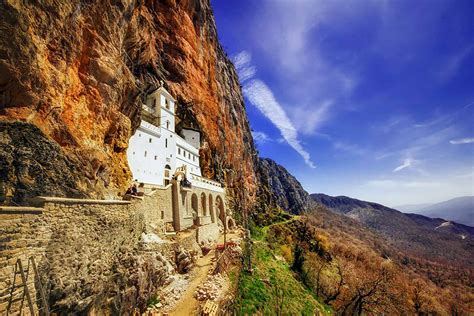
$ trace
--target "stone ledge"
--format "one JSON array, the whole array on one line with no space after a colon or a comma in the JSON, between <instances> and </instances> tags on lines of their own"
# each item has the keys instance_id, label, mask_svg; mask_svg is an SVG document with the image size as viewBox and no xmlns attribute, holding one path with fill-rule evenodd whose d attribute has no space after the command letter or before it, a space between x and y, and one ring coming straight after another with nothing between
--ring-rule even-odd
<instances>
[{"instance_id":1,"label":"stone ledge","mask_svg":"<svg viewBox=\"0 0 474 316\"><path fill-rule=\"evenodd\" d=\"M71 198L53 197L47 197L39 196L28 200L32 205L39 206L44 206L45 203L65 204L69 205L80 204L91 204L112 205L128 205L132 203L130 201L118 200L106 200L84 199Z\"/></svg>"},{"instance_id":2,"label":"stone ledge","mask_svg":"<svg viewBox=\"0 0 474 316\"><path fill-rule=\"evenodd\" d=\"M45 209L37 207L19 206L0 206L0 214L42 214L44 210Z\"/></svg>"}]
</instances>

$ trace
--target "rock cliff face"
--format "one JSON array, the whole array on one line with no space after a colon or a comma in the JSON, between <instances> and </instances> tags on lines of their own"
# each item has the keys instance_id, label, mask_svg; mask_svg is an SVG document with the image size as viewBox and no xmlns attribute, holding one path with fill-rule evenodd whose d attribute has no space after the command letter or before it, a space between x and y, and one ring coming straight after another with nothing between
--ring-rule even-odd
<instances>
[{"instance_id":1,"label":"rock cliff face","mask_svg":"<svg viewBox=\"0 0 474 316\"><path fill-rule=\"evenodd\" d=\"M72 157L68 157L63 154L58 144L48 139L44 135L36 126L20 122L14 122L10 123L0 122L0 179L14 187L16 199L21 201L37 195L54 195L58 194L73 197L87 197L85 186L88 182L85 176L78 168L79 162ZM13 192L4 185L0 187L0 202L4 201Z\"/></svg>"},{"instance_id":2,"label":"rock cliff face","mask_svg":"<svg viewBox=\"0 0 474 316\"><path fill-rule=\"evenodd\" d=\"M279 165L273 160L266 158L260 158L259 161L258 170L259 180L262 186L268 188L268 192L260 192L258 196L266 196L266 200L270 202L270 206L278 207L294 214L299 214L306 210L310 207L311 199L308 193L303 188L297 179L286 170L283 166Z\"/></svg>"},{"instance_id":3,"label":"rock cliff face","mask_svg":"<svg viewBox=\"0 0 474 316\"><path fill-rule=\"evenodd\" d=\"M72 187L80 188L89 195L100 197L114 195L123 190L131 179L126 157L127 142L139 123L140 100L162 80L179 102L178 114L182 118L177 126L192 126L203 131L204 146L201 152L201 165L205 176L225 182L237 201L253 202L257 185L255 149L250 132L236 71L219 44L209 0L168 1L78 1L45 1L37 2L7 1L0 2L0 120L5 121L22 121L40 128L43 142L54 142L58 145L50 148L56 156L60 156L71 162L78 173L72 179L77 182ZM2 171L3 188L13 190L15 200L21 202L24 196L42 192L27 192L38 185L36 176L21 193L15 190L16 184ZM11 169L19 163L14 158L9 160L2 158L2 168ZM42 169L39 172L44 179L51 176L50 170ZM17 136L29 138L28 127L18 132L27 134ZM30 170L25 169L24 177L28 179ZM32 151L40 150L33 142ZM68 195L59 190L56 195Z\"/></svg>"}]
</instances>

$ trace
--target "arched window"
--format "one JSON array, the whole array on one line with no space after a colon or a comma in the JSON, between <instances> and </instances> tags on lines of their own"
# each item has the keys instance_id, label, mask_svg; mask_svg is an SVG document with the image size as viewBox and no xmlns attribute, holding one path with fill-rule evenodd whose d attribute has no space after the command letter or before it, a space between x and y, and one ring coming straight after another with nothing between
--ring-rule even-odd
<instances>
[{"instance_id":1,"label":"arched window","mask_svg":"<svg viewBox=\"0 0 474 316\"><path fill-rule=\"evenodd\" d=\"M211 216L211 219L212 223L215 223L215 215L214 211L213 198L212 194L209 194L209 198L208 196L209 202L209 212Z\"/></svg>"},{"instance_id":2,"label":"arched window","mask_svg":"<svg viewBox=\"0 0 474 316\"><path fill-rule=\"evenodd\" d=\"M193 192L191 199L191 206L193 211L197 213L196 214L198 213L198 198L196 194L194 193Z\"/></svg>"},{"instance_id":3,"label":"arched window","mask_svg":"<svg viewBox=\"0 0 474 316\"><path fill-rule=\"evenodd\" d=\"M222 196L217 196L216 201L217 211L218 217L221 221L223 225L226 225L226 216L225 212L224 203L221 197Z\"/></svg>"},{"instance_id":4,"label":"arched window","mask_svg":"<svg viewBox=\"0 0 474 316\"><path fill-rule=\"evenodd\" d=\"M166 121L166 128L169 129L170 123L170 121Z\"/></svg>"},{"instance_id":5,"label":"arched window","mask_svg":"<svg viewBox=\"0 0 474 316\"><path fill-rule=\"evenodd\" d=\"M201 200L202 214L203 216L207 216L207 210L206 199L206 195L207 194L203 193L201 195Z\"/></svg>"},{"instance_id":6,"label":"arched window","mask_svg":"<svg viewBox=\"0 0 474 316\"><path fill-rule=\"evenodd\" d=\"M169 184L170 183L171 173L171 167L169 165L165 165L164 174L164 184L165 186Z\"/></svg>"}]
</instances>

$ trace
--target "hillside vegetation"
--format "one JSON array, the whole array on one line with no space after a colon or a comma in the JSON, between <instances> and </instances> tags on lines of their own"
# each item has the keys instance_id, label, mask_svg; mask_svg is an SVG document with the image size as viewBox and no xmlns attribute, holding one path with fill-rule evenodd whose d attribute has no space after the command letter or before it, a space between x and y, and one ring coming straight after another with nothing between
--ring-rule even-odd
<instances>
[{"instance_id":1,"label":"hillside vegetation","mask_svg":"<svg viewBox=\"0 0 474 316\"><path fill-rule=\"evenodd\" d=\"M252 255L254 274L242 273L240 277L236 302L240 314L306 314L312 309L319 312L347 315L412 314L465 315L472 313L474 294L472 290L473 271L471 267L452 266L411 254L406 253L391 245L388 239L357 221L346 216L334 213L322 206L314 206L310 211L301 216L294 216L278 211L269 212L267 217L256 216L257 225L251 227L254 241ZM303 301L297 299L305 297Z\"/></svg>"},{"instance_id":2,"label":"hillside vegetation","mask_svg":"<svg viewBox=\"0 0 474 316\"><path fill-rule=\"evenodd\" d=\"M294 218L262 227L253 227L253 242L251 251L252 271L242 271L239 278L235 303L235 312L240 315L262 314L269 315L301 315L332 314L331 308L319 302L315 293L302 282L299 273L294 268L292 251L289 246L278 242L274 239L267 236L274 226L285 225L298 218Z\"/></svg>"}]
</instances>

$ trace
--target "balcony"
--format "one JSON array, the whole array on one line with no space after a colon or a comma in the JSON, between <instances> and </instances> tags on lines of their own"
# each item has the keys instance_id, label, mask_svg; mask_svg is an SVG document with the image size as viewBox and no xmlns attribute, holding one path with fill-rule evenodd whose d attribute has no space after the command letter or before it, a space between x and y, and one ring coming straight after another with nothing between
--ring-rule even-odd
<instances>
[{"instance_id":1,"label":"balcony","mask_svg":"<svg viewBox=\"0 0 474 316\"><path fill-rule=\"evenodd\" d=\"M142 110L143 110L149 113L154 114L155 112L155 110L144 104L142 104Z\"/></svg>"}]
</instances>

